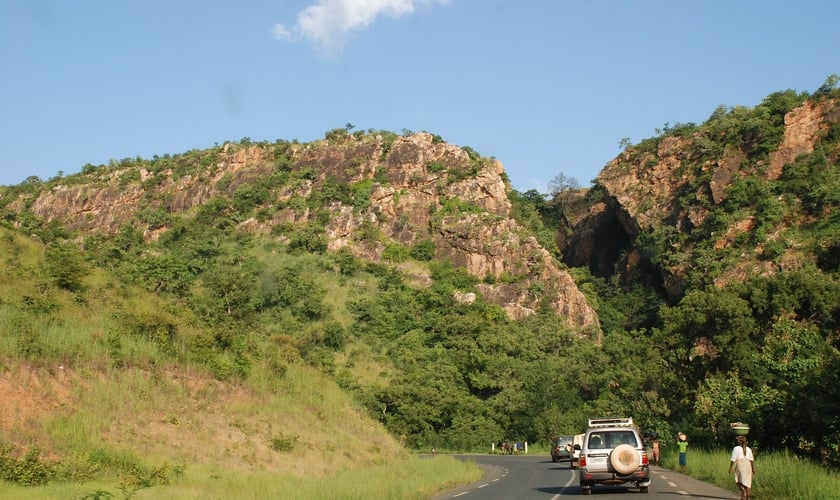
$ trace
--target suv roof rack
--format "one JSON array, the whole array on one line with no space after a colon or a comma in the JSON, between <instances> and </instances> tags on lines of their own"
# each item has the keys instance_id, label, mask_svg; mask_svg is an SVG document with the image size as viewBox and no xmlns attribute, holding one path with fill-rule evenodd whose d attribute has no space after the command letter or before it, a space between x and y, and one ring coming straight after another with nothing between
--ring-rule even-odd
<instances>
[{"instance_id":1,"label":"suv roof rack","mask_svg":"<svg viewBox=\"0 0 840 500\"><path fill-rule=\"evenodd\" d=\"M632 416L627 418L601 418L589 419L588 422L589 427L634 427Z\"/></svg>"}]
</instances>

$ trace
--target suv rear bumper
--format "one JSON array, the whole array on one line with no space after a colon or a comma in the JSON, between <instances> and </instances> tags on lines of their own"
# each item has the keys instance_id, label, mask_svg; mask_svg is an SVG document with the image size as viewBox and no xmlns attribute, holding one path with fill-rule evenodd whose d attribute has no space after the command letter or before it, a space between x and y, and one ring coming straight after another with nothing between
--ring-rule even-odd
<instances>
[{"instance_id":1,"label":"suv rear bumper","mask_svg":"<svg viewBox=\"0 0 840 500\"><path fill-rule=\"evenodd\" d=\"M650 483L649 467L644 467L630 474L624 475L611 472L589 472L584 469L580 470L580 485L583 486L595 484L621 484L629 482L633 482L640 486L648 486Z\"/></svg>"}]
</instances>

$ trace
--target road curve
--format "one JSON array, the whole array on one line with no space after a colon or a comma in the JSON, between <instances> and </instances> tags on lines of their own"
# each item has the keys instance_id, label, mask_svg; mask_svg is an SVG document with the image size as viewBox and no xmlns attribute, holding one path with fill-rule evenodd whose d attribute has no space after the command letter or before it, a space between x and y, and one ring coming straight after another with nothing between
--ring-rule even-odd
<instances>
[{"instance_id":1,"label":"road curve","mask_svg":"<svg viewBox=\"0 0 840 500\"><path fill-rule=\"evenodd\" d=\"M583 496L578 484L578 472L569 468L568 462L553 463L548 455L479 455L457 455L458 459L475 461L485 471L483 477L475 483L454 489L434 497L433 500L510 499L558 500L569 497ZM590 497L621 498L621 493L629 493L633 499L642 494L645 499L677 499L738 500L737 493L692 478L683 474L659 467L651 467L652 479L648 495L631 486L595 486Z\"/></svg>"}]
</instances>

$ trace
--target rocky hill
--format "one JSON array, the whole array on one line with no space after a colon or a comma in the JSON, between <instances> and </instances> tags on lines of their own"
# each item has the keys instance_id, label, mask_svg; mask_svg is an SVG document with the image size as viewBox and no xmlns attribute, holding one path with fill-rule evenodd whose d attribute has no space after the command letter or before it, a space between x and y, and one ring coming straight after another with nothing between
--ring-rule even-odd
<instances>
[{"instance_id":1,"label":"rocky hill","mask_svg":"<svg viewBox=\"0 0 840 500\"><path fill-rule=\"evenodd\" d=\"M432 243L435 258L446 259L483 281L478 287L487 300L503 307L511 319L528 316L546 303L572 327L598 329L598 316L562 265L512 218L505 169L496 159L483 158L469 148L449 144L428 132L399 136L386 132L355 132L336 128L314 143L229 143L210 149L145 161L128 159L97 167L88 164L81 175L52 181L10 202L6 193L5 209L16 214L28 213L47 224L59 224L70 231L115 233L127 225L142 229L148 241L159 237L170 228L160 217L188 216L215 198L251 203L257 215L239 222L243 230L264 232L287 242L290 229L317 226L327 251L346 249L369 262L389 261L388 246ZM786 238L788 221L774 221L774 228L760 227L756 214L747 209L723 222L709 215L726 204L730 191L746 180L774 181L783 176L784 167L809 154L837 129L840 112L837 98L811 98L788 91L771 95L757 109L720 107L704 125L682 124L667 128L658 136L628 147L607 165L597 177L594 189L579 191L569 213L570 232L557 234L563 261L571 267L588 267L593 274L606 277L615 274L660 285L672 299L685 292L704 245L714 251L738 251L740 257L730 266L707 273L713 284L797 266L803 258L800 245ZM732 243L758 229L770 235L744 253ZM667 249L638 246L640 233L669 241ZM766 259L767 244L784 245L781 255ZM417 283L429 282L429 276L415 276Z\"/></svg>"},{"instance_id":2,"label":"rocky hill","mask_svg":"<svg viewBox=\"0 0 840 500\"><path fill-rule=\"evenodd\" d=\"M568 273L512 217L507 192L510 188L500 161L478 157L472 150L449 144L426 132L399 137L388 133L351 134L340 128L327 134L329 138L312 143L228 144L204 151L195 151L176 157L155 158L152 162L126 160L99 167L88 166L70 182L58 182L6 206L14 212L28 211L47 224L59 224L70 231L115 233L128 224L142 228L147 239L158 238L169 226L143 220L143 214L185 215L216 198L253 202L260 215L239 223L243 230L270 233L283 240L289 228L320 226L328 252L346 248L359 257L376 263L387 259L386 250L391 243L410 247L430 240L436 258L446 259L484 281L478 287L487 300L503 307L511 318L527 317L545 303L573 327L598 328L597 315ZM418 276L418 281L428 281L428 276Z\"/></svg>"},{"instance_id":3,"label":"rocky hill","mask_svg":"<svg viewBox=\"0 0 840 500\"><path fill-rule=\"evenodd\" d=\"M782 180L787 166L791 173L798 159L802 162L826 153L828 165L837 161L836 135L840 122L840 101L831 98L807 99L789 91L772 94L756 110L720 108L704 125L679 125L656 137L630 147L607 164L596 179L597 188L577 199L572 235L561 243L565 261L571 266L589 266L594 273L606 276L618 273L629 279L635 273L637 279L651 280L650 259L657 258L656 266L663 276L655 279L673 299L680 297L689 286L689 274L704 261L703 251L726 265L707 272L711 284L720 285L754 275L768 275L783 269L792 269L816 258L812 246L802 244L795 232L797 227L814 223L831 212L819 212L776 217L769 213L782 207L762 207L772 182ZM638 244L640 235L648 235L656 241L648 248ZM737 258L730 261L724 257L735 251ZM774 255L768 255L767 247L774 247ZM789 209L797 213L801 207Z\"/></svg>"}]
</instances>

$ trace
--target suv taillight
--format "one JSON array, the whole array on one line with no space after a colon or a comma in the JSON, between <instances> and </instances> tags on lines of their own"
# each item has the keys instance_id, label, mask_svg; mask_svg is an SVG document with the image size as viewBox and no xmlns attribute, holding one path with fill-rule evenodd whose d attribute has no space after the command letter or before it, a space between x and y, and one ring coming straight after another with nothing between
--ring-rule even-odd
<instances>
[{"instance_id":1,"label":"suv taillight","mask_svg":"<svg viewBox=\"0 0 840 500\"><path fill-rule=\"evenodd\" d=\"M645 466L649 465L649 461L648 456L646 452L643 452L642 455L642 465Z\"/></svg>"},{"instance_id":2,"label":"suv taillight","mask_svg":"<svg viewBox=\"0 0 840 500\"><path fill-rule=\"evenodd\" d=\"M581 453L579 457L579 467L585 467L586 465L586 457L585 455Z\"/></svg>"}]
</instances>

